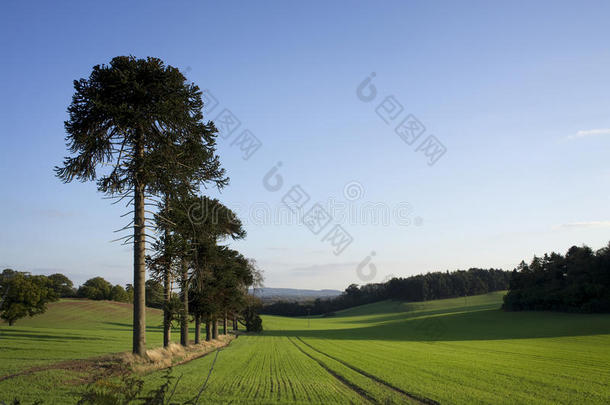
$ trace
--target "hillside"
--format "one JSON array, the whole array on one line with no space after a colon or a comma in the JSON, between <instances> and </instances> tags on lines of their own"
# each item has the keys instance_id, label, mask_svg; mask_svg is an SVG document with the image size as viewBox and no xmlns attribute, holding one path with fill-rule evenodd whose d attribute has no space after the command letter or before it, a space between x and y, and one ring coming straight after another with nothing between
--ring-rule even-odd
<instances>
[{"instance_id":1,"label":"hillside","mask_svg":"<svg viewBox=\"0 0 610 405\"><path fill-rule=\"evenodd\" d=\"M132 304L118 302L69 299L62 299L61 301L49 304L47 312L32 318L21 319L14 325L9 327L7 323L0 323L0 338L2 345L0 352L0 377L27 368L65 360L78 359L116 352L129 351L131 347ZM160 327L162 320L162 310L147 308L147 340L150 347L162 345Z\"/></svg>"},{"instance_id":2,"label":"hillside","mask_svg":"<svg viewBox=\"0 0 610 405\"><path fill-rule=\"evenodd\" d=\"M610 362L610 315L537 312L505 312L500 309L503 292L482 295L415 303L385 301L341 311L334 317L289 318L264 315L265 331L262 336L243 336L220 355L206 393L210 403L334 403L423 403L461 404L484 403L502 404L521 403L607 403L610 398L610 370L607 366ZM184 391L180 391L180 399L187 399L196 392L201 378L210 368L213 359L205 358L177 368L176 372L184 375ZM156 373L147 379L150 384L159 383L161 373Z\"/></svg>"},{"instance_id":3,"label":"hillside","mask_svg":"<svg viewBox=\"0 0 610 405\"><path fill-rule=\"evenodd\" d=\"M265 331L259 335L243 335L216 356L209 356L174 367L174 375L182 377L174 400L184 402L196 396L214 363L213 373L205 390L205 403L417 403L470 404L474 402L499 404L522 403L577 403L606 404L610 398L610 352L610 315L543 312L507 312L500 310L503 292L482 295L415 303L385 301L338 311L334 317L289 318L263 315ZM50 306L48 313L21 323L12 328L3 325L1 329L4 350L0 351L1 375L13 373L26 367L130 349L130 305L109 302L66 300ZM5 399L17 394L28 401L44 398L50 403L73 403L82 387L73 385L74 374L58 370L48 370L3 381L0 375L0 389ZM161 311L149 310L148 345L160 345ZM163 371L145 376L145 389L151 389L162 383Z\"/></svg>"}]
</instances>

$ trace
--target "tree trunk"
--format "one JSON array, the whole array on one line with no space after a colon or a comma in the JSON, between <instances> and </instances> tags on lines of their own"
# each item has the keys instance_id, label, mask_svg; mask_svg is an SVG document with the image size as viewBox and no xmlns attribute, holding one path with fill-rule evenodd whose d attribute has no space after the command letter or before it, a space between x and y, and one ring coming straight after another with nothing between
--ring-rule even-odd
<instances>
[{"instance_id":1,"label":"tree trunk","mask_svg":"<svg viewBox=\"0 0 610 405\"><path fill-rule=\"evenodd\" d=\"M182 300L181 322L181 330L180 337L181 345L186 346L189 344L188 339L188 268L184 262L182 264L181 286L182 292Z\"/></svg>"},{"instance_id":2,"label":"tree trunk","mask_svg":"<svg viewBox=\"0 0 610 405\"><path fill-rule=\"evenodd\" d=\"M212 322L212 338L214 339L218 339L218 323L217 319L213 319Z\"/></svg>"},{"instance_id":3,"label":"tree trunk","mask_svg":"<svg viewBox=\"0 0 610 405\"><path fill-rule=\"evenodd\" d=\"M228 331L227 330L227 314L225 310L223 320L223 335L226 335Z\"/></svg>"},{"instance_id":4,"label":"tree trunk","mask_svg":"<svg viewBox=\"0 0 610 405\"><path fill-rule=\"evenodd\" d=\"M141 356L145 356L146 348L145 329L146 331L145 312L145 216L144 185L140 180L142 177L142 163L144 152L143 146L140 139L136 143L136 167L134 193L134 282L133 329L133 353Z\"/></svg>"},{"instance_id":5,"label":"tree trunk","mask_svg":"<svg viewBox=\"0 0 610 405\"><path fill-rule=\"evenodd\" d=\"M171 341L171 315L170 310L171 288L171 257L166 252L165 259L165 264L163 281L164 287L164 309L163 332L163 346L168 347ZM164 232L166 242L168 239L168 232L167 227ZM166 198L165 206L167 207L167 196Z\"/></svg>"},{"instance_id":6,"label":"tree trunk","mask_svg":"<svg viewBox=\"0 0 610 405\"><path fill-rule=\"evenodd\" d=\"M199 344L200 342L201 322L201 317L198 315L196 315L195 318L195 344Z\"/></svg>"},{"instance_id":7,"label":"tree trunk","mask_svg":"<svg viewBox=\"0 0 610 405\"><path fill-rule=\"evenodd\" d=\"M206 341L210 341L212 337L211 336L211 321L209 317L207 317L205 322L206 334Z\"/></svg>"},{"instance_id":8,"label":"tree trunk","mask_svg":"<svg viewBox=\"0 0 610 405\"><path fill-rule=\"evenodd\" d=\"M236 315L234 315L233 318L233 331L237 331L238 329L238 323Z\"/></svg>"}]
</instances>

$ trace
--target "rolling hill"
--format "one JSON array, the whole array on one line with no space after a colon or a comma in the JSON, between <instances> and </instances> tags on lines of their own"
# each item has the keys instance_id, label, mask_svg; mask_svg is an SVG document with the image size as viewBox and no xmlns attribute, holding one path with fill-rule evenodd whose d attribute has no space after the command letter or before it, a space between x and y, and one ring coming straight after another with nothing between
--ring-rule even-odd
<instances>
[{"instance_id":1,"label":"rolling hill","mask_svg":"<svg viewBox=\"0 0 610 405\"><path fill-rule=\"evenodd\" d=\"M610 315L537 312L504 312L499 309L503 293L492 293L479 296L414 303L385 301L340 311L333 317L289 318L264 315L264 332L259 335L243 335L215 356L207 356L174 368L174 375L182 377L174 400L185 401L196 396L209 373L210 377L205 390L205 403L440 403L444 404L575 403L606 404L610 399L610 351ZM5 375L33 365L47 364L62 360L88 357L106 352L130 350L130 309L128 305L106 302L66 300L50 306L47 314L24 321L12 328L2 326L1 374ZM0 382L3 399L18 395L27 400L43 398L49 403L74 403L83 386L74 386L71 372L64 370L43 370ZM149 346L160 344L161 311L149 310ZM146 390L151 389L163 382L163 371L144 376Z\"/></svg>"}]
</instances>

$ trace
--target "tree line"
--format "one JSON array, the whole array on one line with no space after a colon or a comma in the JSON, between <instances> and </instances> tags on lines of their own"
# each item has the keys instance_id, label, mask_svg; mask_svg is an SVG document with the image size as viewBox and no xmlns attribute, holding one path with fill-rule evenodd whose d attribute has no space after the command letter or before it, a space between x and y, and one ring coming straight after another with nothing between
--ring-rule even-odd
<instances>
[{"instance_id":1,"label":"tree line","mask_svg":"<svg viewBox=\"0 0 610 405\"><path fill-rule=\"evenodd\" d=\"M528 310L541 310L583 312L610 312L610 242L607 246L594 252L590 247L586 246L579 247L573 246L563 255L553 252L542 257L534 257L529 265L522 261L520 265L512 272L508 294L504 298L503 309L515 311Z\"/></svg>"},{"instance_id":2,"label":"tree line","mask_svg":"<svg viewBox=\"0 0 610 405\"><path fill-rule=\"evenodd\" d=\"M262 308L261 313L273 315L294 316L317 315L332 315L333 312L351 307L389 299L413 302L475 295L508 289L511 272L497 269L486 269L472 268L468 270L460 270L452 272L435 272L403 278L394 278L384 283L373 283L360 286L353 284L347 287L345 291L337 297L324 299L319 298L311 302L296 302L280 301L266 305Z\"/></svg>"},{"instance_id":3,"label":"tree line","mask_svg":"<svg viewBox=\"0 0 610 405\"><path fill-rule=\"evenodd\" d=\"M94 277L89 279L77 288L74 285L73 281L63 274L57 273L46 276L42 275L38 276L32 276L30 272L17 271L10 269L4 269L0 277L0 295L4 290L13 289L18 292L20 288L16 286L12 280L13 276L19 273L24 277L37 277L38 280L46 280L44 284L46 285L56 298L79 298L95 300L107 300L121 302L133 303L133 284L128 284L124 287L118 284L113 285L102 277ZM150 279L145 282L146 306L161 309L163 308L163 288L160 282Z\"/></svg>"},{"instance_id":4,"label":"tree line","mask_svg":"<svg viewBox=\"0 0 610 405\"><path fill-rule=\"evenodd\" d=\"M171 323L177 319L181 326L181 344L188 344L188 322L191 316L195 319L197 341L201 323L214 335L219 319L226 325L228 317L232 317L235 327L239 310L252 315L254 306L247 297L247 287L261 281L261 274L254 263L223 244L227 240L244 238L246 233L241 223L229 209L216 200L200 195L201 186L223 189L230 182L216 152L217 128L212 121L204 121L202 91L177 69L156 58L139 59L132 56L120 56L112 59L110 63L94 66L89 77L74 81L74 94L68 110L69 118L65 123L66 143L69 154L54 171L61 181L96 181L98 189L116 204L126 204L132 219L121 231L131 232L118 240L133 246L133 353L144 356L146 348L146 271L150 270L153 278L163 285L164 345L168 345ZM254 316L246 323L252 328L261 322Z\"/></svg>"},{"instance_id":5,"label":"tree line","mask_svg":"<svg viewBox=\"0 0 610 405\"><path fill-rule=\"evenodd\" d=\"M133 302L133 288L128 284L126 289L119 285L113 285L101 277L95 277L88 280L77 289L68 277L60 273L52 274L48 276L42 275L33 275L29 272L17 271L10 269L4 269L0 275L0 318L8 322L11 327L16 321L27 316L32 316L45 313L48 303L57 301L61 298L85 298L95 300L109 300L121 302Z\"/></svg>"}]
</instances>

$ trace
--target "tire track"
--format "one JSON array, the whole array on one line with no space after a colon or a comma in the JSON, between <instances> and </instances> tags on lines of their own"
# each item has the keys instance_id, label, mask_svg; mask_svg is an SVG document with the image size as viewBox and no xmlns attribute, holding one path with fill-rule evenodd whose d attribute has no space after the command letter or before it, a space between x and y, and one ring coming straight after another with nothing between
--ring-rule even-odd
<instances>
[{"instance_id":1,"label":"tire track","mask_svg":"<svg viewBox=\"0 0 610 405\"><path fill-rule=\"evenodd\" d=\"M405 396L422 404L431 405L440 405L440 403L436 401L429 398L423 397L403 390L378 377L352 365L334 356L328 354L316 348L302 340L300 337L296 337L297 340L306 346L315 351L323 355L340 363L354 371L396 392Z\"/></svg>"},{"instance_id":2,"label":"tire track","mask_svg":"<svg viewBox=\"0 0 610 405\"><path fill-rule=\"evenodd\" d=\"M368 402L375 404L379 404L379 402L368 393L368 392L357 385L352 383L342 376L330 369L326 364L312 356L306 352L289 337L287 337L290 342L302 353L314 361L335 378L350 389L355 392Z\"/></svg>"}]
</instances>

